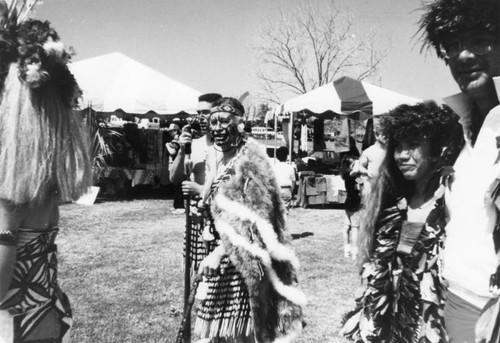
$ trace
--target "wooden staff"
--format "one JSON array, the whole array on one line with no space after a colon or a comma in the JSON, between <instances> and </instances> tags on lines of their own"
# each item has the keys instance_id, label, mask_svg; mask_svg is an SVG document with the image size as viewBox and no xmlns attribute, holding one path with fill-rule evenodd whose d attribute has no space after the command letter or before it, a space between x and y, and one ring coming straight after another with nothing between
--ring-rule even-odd
<instances>
[{"instance_id":1,"label":"wooden staff","mask_svg":"<svg viewBox=\"0 0 500 343\"><path fill-rule=\"evenodd\" d=\"M185 304L183 317L179 331L176 339L176 343L191 343L191 310L195 300L196 291L199 283L202 279L202 275L198 274L193 280L192 284L190 286L190 290L188 293L188 298Z\"/></svg>"},{"instance_id":2,"label":"wooden staff","mask_svg":"<svg viewBox=\"0 0 500 343\"><path fill-rule=\"evenodd\" d=\"M190 304L191 282L191 238L192 226L190 208L191 197L189 193L185 195L184 203L186 223L185 230L185 241L184 288L184 313L180 331L177 340L180 343L191 343L191 310L194 300L194 295L193 300ZM192 169L191 154L191 146L186 145L185 150L186 155L185 168L186 180L190 181ZM197 282L195 286L197 286Z\"/></svg>"}]
</instances>

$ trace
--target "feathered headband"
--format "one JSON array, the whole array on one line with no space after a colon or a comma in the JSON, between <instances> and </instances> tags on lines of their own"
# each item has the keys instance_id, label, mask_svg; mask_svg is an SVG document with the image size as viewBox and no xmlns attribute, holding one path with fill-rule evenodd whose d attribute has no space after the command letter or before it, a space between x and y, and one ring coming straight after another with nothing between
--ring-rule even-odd
<instances>
[{"instance_id":1,"label":"feathered headband","mask_svg":"<svg viewBox=\"0 0 500 343\"><path fill-rule=\"evenodd\" d=\"M464 32L489 32L500 38L500 0L437 0L428 2L422 9L426 11L419 22L419 32L423 41L423 49L427 47L433 47L436 51L439 58L446 58L441 50L441 44L446 40Z\"/></svg>"},{"instance_id":2,"label":"feathered headband","mask_svg":"<svg viewBox=\"0 0 500 343\"><path fill-rule=\"evenodd\" d=\"M51 26L49 22L31 19L26 19L38 0L14 0L9 6L4 0L0 0L0 64L0 75L1 87L3 88L5 78L11 63L17 63L18 67L19 78L31 88L38 88L49 82L53 84L65 105L73 107L75 98L79 96L80 90L74 77L68 69L67 64L70 59L70 55L66 50L57 33Z\"/></svg>"}]
</instances>

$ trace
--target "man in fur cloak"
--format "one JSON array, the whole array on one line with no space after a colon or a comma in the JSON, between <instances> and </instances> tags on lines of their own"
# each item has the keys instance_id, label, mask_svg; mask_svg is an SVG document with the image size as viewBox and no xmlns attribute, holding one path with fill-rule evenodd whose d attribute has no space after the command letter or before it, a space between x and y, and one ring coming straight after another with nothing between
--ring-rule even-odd
<instances>
[{"instance_id":1,"label":"man in fur cloak","mask_svg":"<svg viewBox=\"0 0 500 343\"><path fill-rule=\"evenodd\" d=\"M290 245L291 238L285 227L284 206L280 196L280 191L269 160L262 146L252 139L243 139L236 128L237 118L242 115L242 107L236 99L222 98L219 102L215 103L211 113L211 133L215 143L213 151L209 151L207 158L209 180L208 184L212 184L210 198L212 215L216 232L220 236L219 256L227 255L230 262L241 276L248 292L253 335L256 342L262 343L273 342L291 342L300 334L302 327L302 308L306 303L305 295L297 288L297 279L298 261ZM226 156L233 156L226 160L217 157L221 150ZM216 172L221 161L225 164L225 168ZM201 270L207 265L202 262ZM227 155L231 148L235 151Z\"/></svg>"}]
</instances>

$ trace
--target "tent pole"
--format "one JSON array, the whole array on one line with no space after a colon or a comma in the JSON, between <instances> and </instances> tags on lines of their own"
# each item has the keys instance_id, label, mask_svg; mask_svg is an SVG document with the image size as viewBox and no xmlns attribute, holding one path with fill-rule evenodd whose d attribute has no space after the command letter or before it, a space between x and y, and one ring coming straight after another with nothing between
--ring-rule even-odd
<instances>
[{"instance_id":1,"label":"tent pole","mask_svg":"<svg viewBox=\"0 0 500 343\"><path fill-rule=\"evenodd\" d=\"M277 142L277 116L278 115L274 114L274 162L276 165L276 160Z\"/></svg>"},{"instance_id":2,"label":"tent pole","mask_svg":"<svg viewBox=\"0 0 500 343\"><path fill-rule=\"evenodd\" d=\"M92 122L92 114L90 106L88 109L88 114L87 121L89 126L89 128Z\"/></svg>"},{"instance_id":3,"label":"tent pole","mask_svg":"<svg viewBox=\"0 0 500 343\"><path fill-rule=\"evenodd\" d=\"M290 112L289 132L289 157L288 162L290 165L292 160L293 144L293 132L294 116L294 112Z\"/></svg>"},{"instance_id":4,"label":"tent pole","mask_svg":"<svg viewBox=\"0 0 500 343\"><path fill-rule=\"evenodd\" d=\"M265 121L266 123L266 128L265 137L265 141L266 153L267 151L267 143L268 139L267 135L268 127L268 122L267 117Z\"/></svg>"}]
</instances>

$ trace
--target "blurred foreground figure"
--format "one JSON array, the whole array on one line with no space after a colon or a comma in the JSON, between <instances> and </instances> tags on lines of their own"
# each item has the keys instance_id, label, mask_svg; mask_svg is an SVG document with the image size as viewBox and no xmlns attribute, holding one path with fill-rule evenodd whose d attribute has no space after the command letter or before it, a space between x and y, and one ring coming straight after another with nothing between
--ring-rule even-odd
<instances>
[{"instance_id":1,"label":"blurred foreground figure","mask_svg":"<svg viewBox=\"0 0 500 343\"><path fill-rule=\"evenodd\" d=\"M391 111L383 121L384 135L387 139L387 152L361 215L359 255L363 264L361 273L366 282L366 289L361 297L356 300L357 308L346 316L342 334L357 342L439 343L447 341L444 320L444 309L445 289L441 273L440 256L443 244L445 220L444 195L447 166L452 165L460 149L461 132L457 116L448 109L442 109L433 103L424 103L413 106L403 105Z\"/></svg>"},{"instance_id":2,"label":"blurred foreground figure","mask_svg":"<svg viewBox=\"0 0 500 343\"><path fill-rule=\"evenodd\" d=\"M3 20L0 33L1 86L0 109L0 342L68 342L72 320L72 313L68 299L59 287L57 279L57 248L54 242L58 231L59 214L58 203L78 198L87 190L91 183L91 172L88 152L89 142L81 127L82 119L74 113L72 109L80 92L73 76L67 68L68 56L57 34L48 22L25 19L26 13L17 13L15 4L9 7L2 1L0 5Z\"/></svg>"},{"instance_id":3,"label":"blurred foreground figure","mask_svg":"<svg viewBox=\"0 0 500 343\"><path fill-rule=\"evenodd\" d=\"M500 278L498 252L500 246L499 231L500 158L499 154L500 140L500 108L498 99L500 70L500 0L437 0L426 5L420 28L426 44L436 49L438 57L442 58L449 68L462 93L443 99L460 117L466 142L454 166L454 179L446 193L446 204L450 217L446 230L446 247L444 257L444 276L449 285L445 316L447 329L453 342L500 341L498 331L500 323L495 323L499 316L498 289ZM478 327L476 339L474 334L476 322L483 311Z\"/></svg>"},{"instance_id":4,"label":"blurred foreground figure","mask_svg":"<svg viewBox=\"0 0 500 343\"><path fill-rule=\"evenodd\" d=\"M207 216L203 238L212 247L207 257L201 262L199 272L204 275L204 281L200 284L197 295L200 300L194 333L210 342L252 342L267 343L280 341L292 342L302 331L302 308L306 302L305 296L297 287L297 275L298 261L290 246L291 238L285 227L285 211L271 163L262 146L252 139L247 140L237 128L238 120L244 113L244 107L235 98L223 98L214 103L209 120L209 138L213 145L209 146L207 157L207 177L200 206Z\"/></svg>"}]
</instances>

